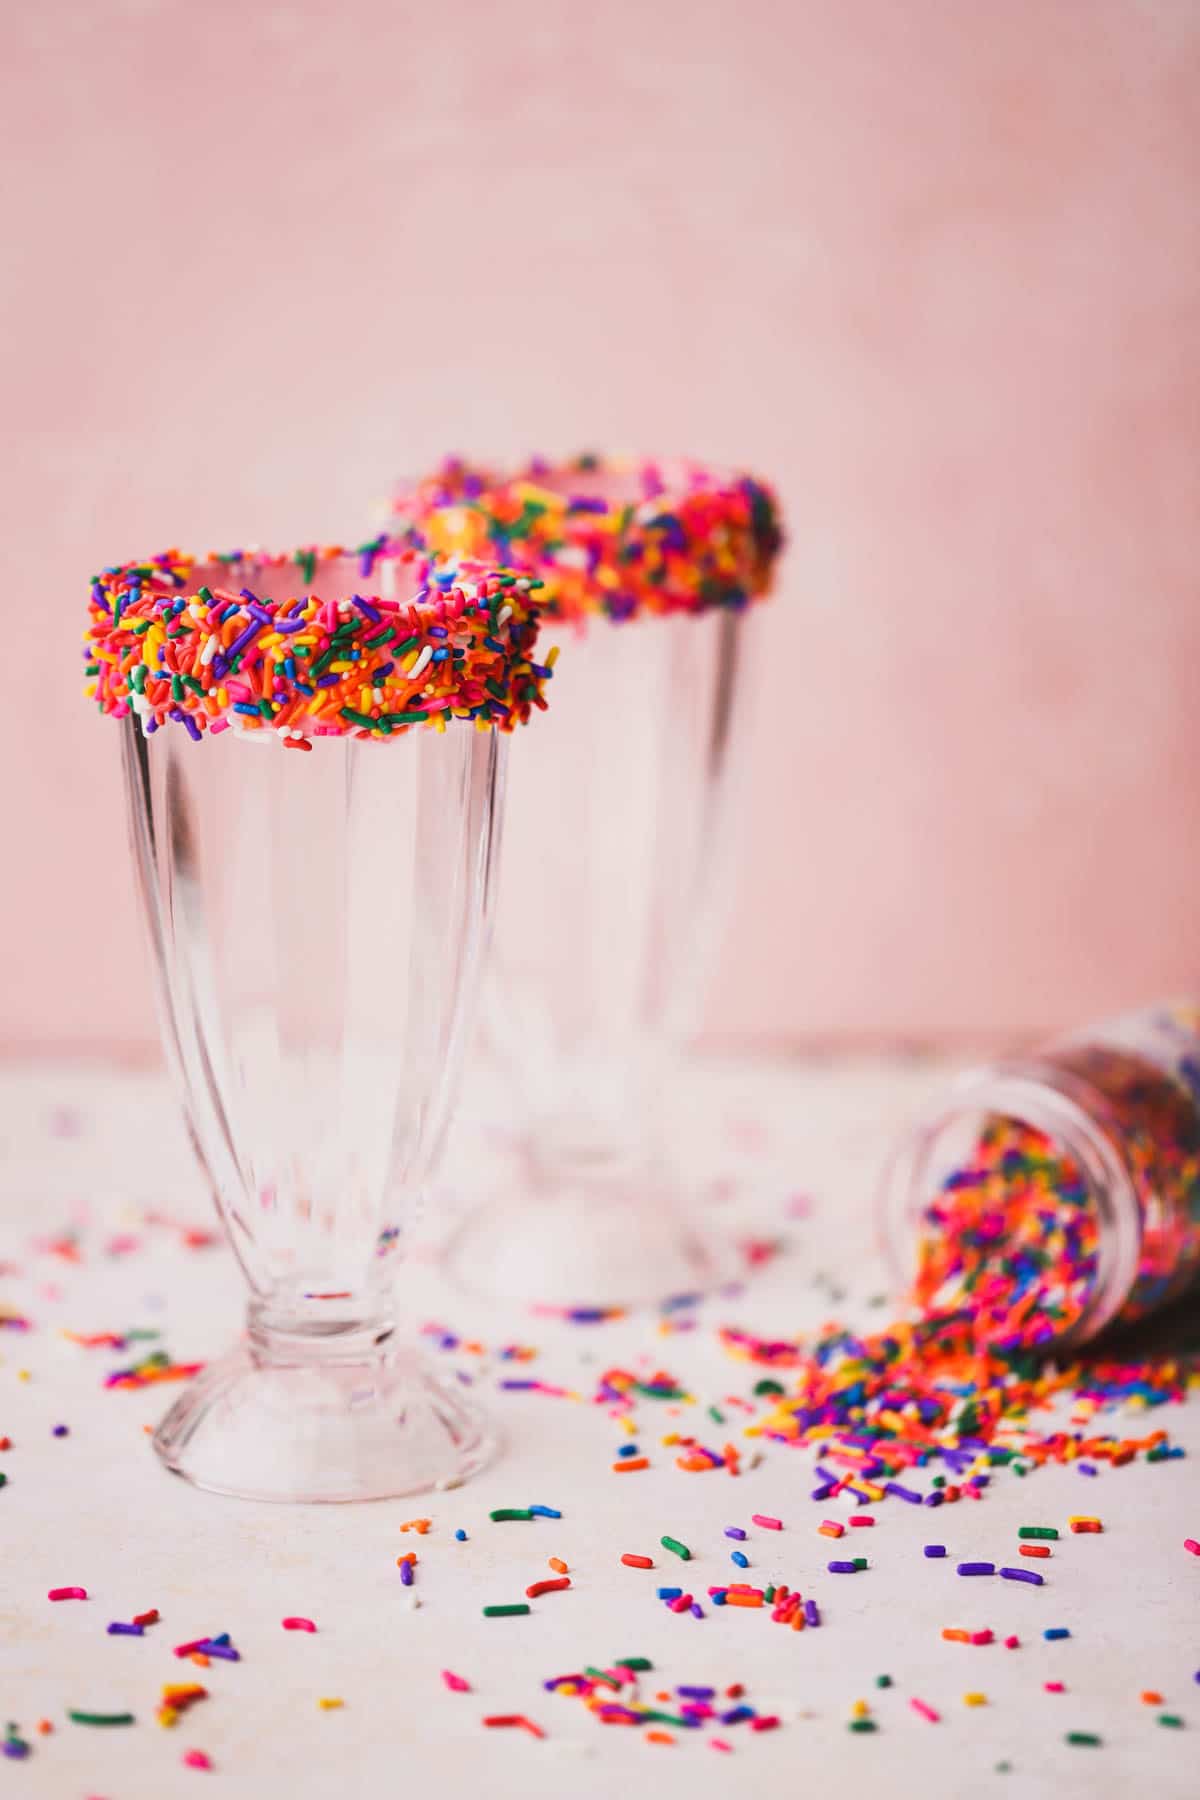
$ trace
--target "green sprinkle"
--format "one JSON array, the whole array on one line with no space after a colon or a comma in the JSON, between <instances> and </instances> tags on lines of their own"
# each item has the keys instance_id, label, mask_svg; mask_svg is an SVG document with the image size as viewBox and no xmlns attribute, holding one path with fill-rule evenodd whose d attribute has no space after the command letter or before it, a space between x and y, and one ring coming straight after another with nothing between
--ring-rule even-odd
<instances>
[{"instance_id":1,"label":"green sprinkle","mask_svg":"<svg viewBox=\"0 0 1200 1800\"><path fill-rule=\"evenodd\" d=\"M1170 1713L1161 1713L1157 1721L1161 1726L1173 1728L1182 1728L1184 1723L1181 1715Z\"/></svg>"},{"instance_id":2,"label":"green sprinkle","mask_svg":"<svg viewBox=\"0 0 1200 1800\"><path fill-rule=\"evenodd\" d=\"M892 1687L892 1678L887 1673L876 1677L875 1682L875 1686L884 1689Z\"/></svg>"},{"instance_id":3,"label":"green sprinkle","mask_svg":"<svg viewBox=\"0 0 1200 1800\"><path fill-rule=\"evenodd\" d=\"M783 1385L771 1378L763 1378L754 1385L753 1392L755 1396L775 1395L782 1396L785 1392Z\"/></svg>"},{"instance_id":4,"label":"green sprinkle","mask_svg":"<svg viewBox=\"0 0 1200 1800\"><path fill-rule=\"evenodd\" d=\"M484 1606L482 1612L484 1617L505 1617L527 1615L532 1611L528 1603L507 1604Z\"/></svg>"},{"instance_id":5,"label":"green sprinkle","mask_svg":"<svg viewBox=\"0 0 1200 1800\"><path fill-rule=\"evenodd\" d=\"M765 1604L770 1604L774 1600L776 1592L776 1588L774 1584L770 1584L765 1590L764 1599Z\"/></svg>"},{"instance_id":6,"label":"green sprinkle","mask_svg":"<svg viewBox=\"0 0 1200 1800\"><path fill-rule=\"evenodd\" d=\"M725 1416L717 1406L713 1405L708 1407L708 1413L713 1422L719 1425L723 1425L726 1421Z\"/></svg>"},{"instance_id":7,"label":"green sprinkle","mask_svg":"<svg viewBox=\"0 0 1200 1800\"><path fill-rule=\"evenodd\" d=\"M0 1472L0 1487L6 1485L8 1477L2 1472Z\"/></svg>"},{"instance_id":8,"label":"green sprinkle","mask_svg":"<svg viewBox=\"0 0 1200 1800\"><path fill-rule=\"evenodd\" d=\"M67 1717L74 1722L83 1725L104 1727L109 1726L126 1726L135 1724L135 1717L131 1712L103 1713L72 1709L68 1709Z\"/></svg>"},{"instance_id":9,"label":"green sprinkle","mask_svg":"<svg viewBox=\"0 0 1200 1800\"><path fill-rule=\"evenodd\" d=\"M1018 1537L1022 1539L1055 1540L1059 1538L1058 1528L1037 1526L1023 1526L1018 1529Z\"/></svg>"},{"instance_id":10,"label":"green sprinkle","mask_svg":"<svg viewBox=\"0 0 1200 1800\"><path fill-rule=\"evenodd\" d=\"M663 1536L660 1540L661 1546L684 1560L690 1560L691 1556L690 1549L678 1540L668 1536Z\"/></svg>"},{"instance_id":11,"label":"green sprinkle","mask_svg":"<svg viewBox=\"0 0 1200 1800\"><path fill-rule=\"evenodd\" d=\"M622 1657L617 1659L617 1666L635 1673L648 1672L652 1670L653 1665L650 1659L640 1656L635 1657Z\"/></svg>"},{"instance_id":12,"label":"green sprinkle","mask_svg":"<svg viewBox=\"0 0 1200 1800\"><path fill-rule=\"evenodd\" d=\"M876 1722L869 1718L859 1718L850 1720L848 1727L851 1732L860 1733L874 1733L877 1729Z\"/></svg>"},{"instance_id":13,"label":"green sprinkle","mask_svg":"<svg viewBox=\"0 0 1200 1800\"><path fill-rule=\"evenodd\" d=\"M855 1569L859 1571L864 1570L868 1567L868 1562L866 1557L855 1557L853 1561Z\"/></svg>"},{"instance_id":14,"label":"green sprinkle","mask_svg":"<svg viewBox=\"0 0 1200 1800\"><path fill-rule=\"evenodd\" d=\"M1098 1734L1081 1731L1074 1731L1066 1733L1065 1742L1070 1745L1094 1747L1100 1747L1102 1740Z\"/></svg>"},{"instance_id":15,"label":"green sprinkle","mask_svg":"<svg viewBox=\"0 0 1200 1800\"><path fill-rule=\"evenodd\" d=\"M595 1667L585 1665L584 1673L588 1676L604 1683L615 1689L619 1690L621 1683L605 1671Z\"/></svg>"},{"instance_id":16,"label":"green sprinkle","mask_svg":"<svg viewBox=\"0 0 1200 1800\"><path fill-rule=\"evenodd\" d=\"M1007 1773L1011 1772L1012 1766L1010 1762L1006 1761L1001 1761L995 1765L995 1772L1000 1773Z\"/></svg>"},{"instance_id":17,"label":"green sprinkle","mask_svg":"<svg viewBox=\"0 0 1200 1800\"><path fill-rule=\"evenodd\" d=\"M369 716L348 707L344 707L339 710L339 716L367 730L375 730L377 722Z\"/></svg>"},{"instance_id":18,"label":"green sprinkle","mask_svg":"<svg viewBox=\"0 0 1200 1800\"><path fill-rule=\"evenodd\" d=\"M490 1512L489 1517L494 1522L500 1522L520 1520L531 1520L534 1516L529 1508L501 1508Z\"/></svg>"},{"instance_id":19,"label":"green sprinkle","mask_svg":"<svg viewBox=\"0 0 1200 1800\"><path fill-rule=\"evenodd\" d=\"M640 1722L655 1722L687 1728L694 1722L685 1717L674 1715L664 1712L652 1710L640 1715Z\"/></svg>"}]
</instances>

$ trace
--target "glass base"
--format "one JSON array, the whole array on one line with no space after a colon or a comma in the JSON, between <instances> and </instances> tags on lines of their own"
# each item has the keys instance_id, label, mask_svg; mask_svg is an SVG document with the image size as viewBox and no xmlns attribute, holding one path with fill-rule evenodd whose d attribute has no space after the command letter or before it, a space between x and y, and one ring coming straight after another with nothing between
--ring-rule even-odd
<instances>
[{"instance_id":1,"label":"glass base","mask_svg":"<svg viewBox=\"0 0 1200 1800\"><path fill-rule=\"evenodd\" d=\"M445 1261L451 1277L470 1292L490 1298L563 1309L630 1307L655 1304L676 1296L709 1290L737 1279L743 1270L734 1246L694 1224L685 1208L655 1185L631 1179L618 1186L582 1182L488 1201L470 1213L446 1246Z\"/></svg>"},{"instance_id":2,"label":"glass base","mask_svg":"<svg viewBox=\"0 0 1200 1800\"><path fill-rule=\"evenodd\" d=\"M237 1497L273 1501L331 1503L383 1499L459 1484L489 1461L497 1445L477 1406L455 1381L433 1373L410 1348L354 1352L343 1344L333 1357L311 1344L266 1352L253 1340L212 1365L191 1383L157 1428L152 1444L167 1467L202 1489Z\"/></svg>"}]
</instances>

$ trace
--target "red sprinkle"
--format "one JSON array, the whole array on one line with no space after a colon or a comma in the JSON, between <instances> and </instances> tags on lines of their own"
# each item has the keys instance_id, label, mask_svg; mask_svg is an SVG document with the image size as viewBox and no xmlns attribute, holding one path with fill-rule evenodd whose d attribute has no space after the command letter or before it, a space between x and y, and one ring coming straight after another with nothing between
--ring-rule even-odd
<instances>
[{"instance_id":1,"label":"red sprinkle","mask_svg":"<svg viewBox=\"0 0 1200 1800\"><path fill-rule=\"evenodd\" d=\"M484 1717L483 1722L484 1726L489 1728L510 1726L524 1728L537 1738L544 1738L545 1733L536 1723L524 1715L492 1715Z\"/></svg>"},{"instance_id":2,"label":"red sprinkle","mask_svg":"<svg viewBox=\"0 0 1200 1800\"><path fill-rule=\"evenodd\" d=\"M298 1616L289 1616L282 1620L282 1628L289 1631L297 1630L315 1633L317 1628L314 1622L307 1618Z\"/></svg>"},{"instance_id":3,"label":"red sprinkle","mask_svg":"<svg viewBox=\"0 0 1200 1800\"><path fill-rule=\"evenodd\" d=\"M650 1569L654 1567L653 1560L649 1557L631 1553L623 1553L620 1559L623 1565L643 1569Z\"/></svg>"},{"instance_id":4,"label":"red sprinkle","mask_svg":"<svg viewBox=\"0 0 1200 1800\"><path fill-rule=\"evenodd\" d=\"M768 1731L777 1728L780 1723L779 1717L775 1715L759 1716L750 1721L751 1730L755 1732Z\"/></svg>"},{"instance_id":5,"label":"red sprinkle","mask_svg":"<svg viewBox=\"0 0 1200 1800\"><path fill-rule=\"evenodd\" d=\"M1188 1538L1184 1540L1184 1548L1194 1555L1200 1556L1200 1542L1192 1538Z\"/></svg>"},{"instance_id":6,"label":"red sprinkle","mask_svg":"<svg viewBox=\"0 0 1200 1800\"><path fill-rule=\"evenodd\" d=\"M144 1612L133 1616L132 1622L138 1625L145 1626L159 1621L159 1614L158 1609L152 1608Z\"/></svg>"},{"instance_id":7,"label":"red sprinkle","mask_svg":"<svg viewBox=\"0 0 1200 1800\"><path fill-rule=\"evenodd\" d=\"M547 1579L531 1584L525 1591L527 1599L538 1597L546 1593L570 1588L572 1584L568 1576L563 1578Z\"/></svg>"},{"instance_id":8,"label":"red sprinkle","mask_svg":"<svg viewBox=\"0 0 1200 1800\"><path fill-rule=\"evenodd\" d=\"M849 1517L849 1523L851 1527L873 1527L876 1521L872 1515L862 1514L856 1514Z\"/></svg>"},{"instance_id":9,"label":"red sprinkle","mask_svg":"<svg viewBox=\"0 0 1200 1800\"><path fill-rule=\"evenodd\" d=\"M1009 1635L1004 1641L1006 1648L1013 1649L1019 1647L1020 1641L1018 1636L1014 1635Z\"/></svg>"}]
</instances>

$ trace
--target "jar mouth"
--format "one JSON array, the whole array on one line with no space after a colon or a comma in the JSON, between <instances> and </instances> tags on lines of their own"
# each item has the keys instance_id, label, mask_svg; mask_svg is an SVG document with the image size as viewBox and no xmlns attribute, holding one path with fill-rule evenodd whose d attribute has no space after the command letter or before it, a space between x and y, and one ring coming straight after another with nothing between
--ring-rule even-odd
<instances>
[{"instance_id":1,"label":"jar mouth","mask_svg":"<svg viewBox=\"0 0 1200 1800\"><path fill-rule=\"evenodd\" d=\"M1102 1123L1105 1102L1079 1078L1036 1064L1012 1062L963 1073L934 1104L919 1115L886 1164L880 1187L879 1204L884 1254L891 1274L906 1295L912 1293L924 1209L941 1189L942 1180L977 1140L987 1119L1008 1119L1032 1128L1071 1158L1080 1169L1098 1225L1097 1267L1079 1316L1051 1342L1054 1349L1073 1348L1095 1337L1115 1320L1133 1284L1137 1270L1140 1238L1139 1210L1130 1172Z\"/></svg>"}]
</instances>

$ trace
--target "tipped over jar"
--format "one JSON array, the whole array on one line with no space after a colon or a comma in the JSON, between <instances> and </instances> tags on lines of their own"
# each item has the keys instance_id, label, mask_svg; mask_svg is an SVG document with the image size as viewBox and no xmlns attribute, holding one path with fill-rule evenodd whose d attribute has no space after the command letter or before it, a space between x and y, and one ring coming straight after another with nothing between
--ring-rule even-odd
<instances>
[{"instance_id":1,"label":"tipped over jar","mask_svg":"<svg viewBox=\"0 0 1200 1800\"><path fill-rule=\"evenodd\" d=\"M1055 1351L1089 1342L1111 1326L1131 1324L1182 1296L1200 1277L1200 1005L1159 1005L962 1074L916 1122L890 1162L884 1185L884 1230L888 1255L919 1310L953 1336L1002 1353Z\"/></svg>"}]
</instances>

